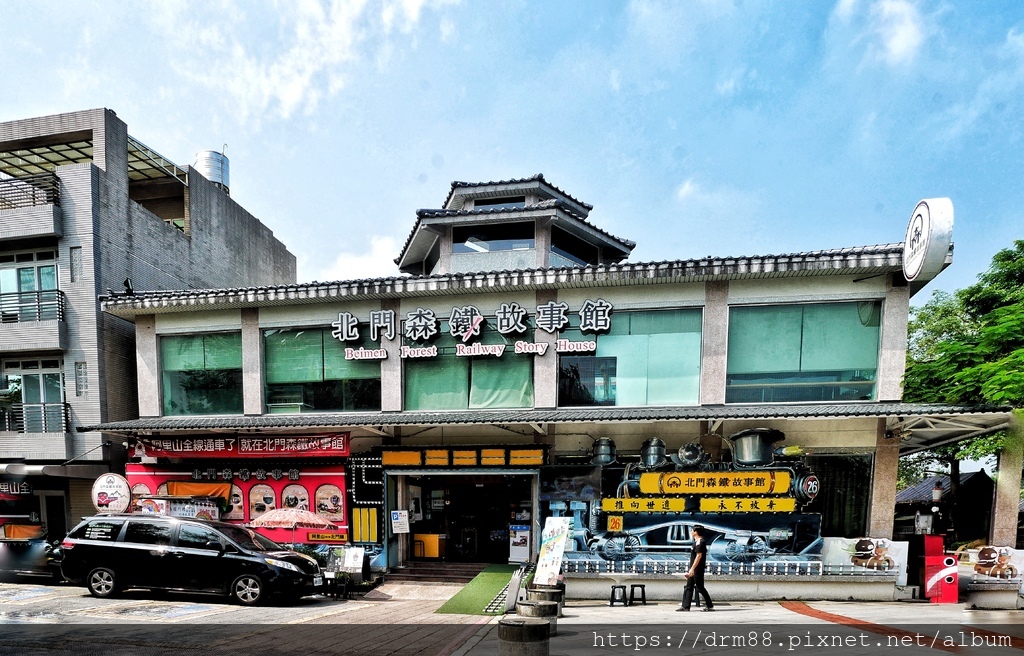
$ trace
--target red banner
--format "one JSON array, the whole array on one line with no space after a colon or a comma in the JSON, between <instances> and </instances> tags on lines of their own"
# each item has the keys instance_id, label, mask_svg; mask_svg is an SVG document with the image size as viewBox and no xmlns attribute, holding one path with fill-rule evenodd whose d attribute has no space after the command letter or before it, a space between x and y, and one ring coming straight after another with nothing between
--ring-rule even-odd
<instances>
[{"instance_id":1,"label":"red banner","mask_svg":"<svg viewBox=\"0 0 1024 656\"><path fill-rule=\"evenodd\" d=\"M134 456L184 458L240 458L334 456L348 456L350 451L349 432L335 434L308 436L256 436L206 437L196 436L190 437L156 438L138 437Z\"/></svg>"}]
</instances>

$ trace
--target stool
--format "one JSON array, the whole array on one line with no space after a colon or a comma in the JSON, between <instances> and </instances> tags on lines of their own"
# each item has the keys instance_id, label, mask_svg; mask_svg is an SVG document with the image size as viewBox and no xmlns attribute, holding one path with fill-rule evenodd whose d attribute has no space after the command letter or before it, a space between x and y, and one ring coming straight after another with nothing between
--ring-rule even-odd
<instances>
[{"instance_id":1,"label":"stool","mask_svg":"<svg viewBox=\"0 0 1024 656\"><path fill-rule=\"evenodd\" d=\"M625 606L629 606L629 601L626 595L626 585L611 585L611 595L609 601L609 606L612 606L618 602Z\"/></svg>"},{"instance_id":2,"label":"stool","mask_svg":"<svg viewBox=\"0 0 1024 656\"><path fill-rule=\"evenodd\" d=\"M642 605L646 605L646 601L645 584L631 584L630 586L629 605L633 605L637 602L636 595L639 588L640 596L640 602Z\"/></svg>"}]
</instances>

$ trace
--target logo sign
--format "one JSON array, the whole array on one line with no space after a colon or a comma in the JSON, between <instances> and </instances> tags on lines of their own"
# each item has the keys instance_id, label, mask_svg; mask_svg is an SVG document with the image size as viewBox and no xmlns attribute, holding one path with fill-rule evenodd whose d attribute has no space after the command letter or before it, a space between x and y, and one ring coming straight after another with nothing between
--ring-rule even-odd
<instances>
[{"instance_id":1,"label":"logo sign","mask_svg":"<svg viewBox=\"0 0 1024 656\"><path fill-rule=\"evenodd\" d=\"M262 436L139 438L135 454L154 457L223 458L240 458L334 456L348 456L350 450L349 437L347 433L307 436Z\"/></svg>"},{"instance_id":2,"label":"logo sign","mask_svg":"<svg viewBox=\"0 0 1024 656\"><path fill-rule=\"evenodd\" d=\"M95 481L92 490L92 498L94 506L99 513L118 513L125 512L128 508L132 499L130 485L124 477L117 474L104 474Z\"/></svg>"},{"instance_id":3,"label":"logo sign","mask_svg":"<svg viewBox=\"0 0 1024 656\"><path fill-rule=\"evenodd\" d=\"M649 473L641 474L639 482L640 491L645 494L786 494L789 490L792 477L788 471L774 470L747 470L742 472Z\"/></svg>"},{"instance_id":4,"label":"logo sign","mask_svg":"<svg viewBox=\"0 0 1024 656\"><path fill-rule=\"evenodd\" d=\"M319 542L342 543L347 542L347 532L343 531L336 531L334 532L309 532L306 537L309 542Z\"/></svg>"},{"instance_id":5,"label":"logo sign","mask_svg":"<svg viewBox=\"0 0 1024 656\"><path fill-rule=\"evenodd\" d=\"M928 281L935 277L943 268L952 238L953 214L953 203L947 198L924 199L916 206L909 222L904 243L903 268L905 278L909 281L919 280Z\"/></svg>"},{"instance_id":6,"label":"logo sign","mask_svg":"<svg viewBox=\"0 0 1024 656\"><path fill-rule=\"evenodd\" d=\"M393 510L391 513L392 532L396 534L406 533L410 533L409 520L409 515L408 510Z\"/></svg>"}]
</instances>

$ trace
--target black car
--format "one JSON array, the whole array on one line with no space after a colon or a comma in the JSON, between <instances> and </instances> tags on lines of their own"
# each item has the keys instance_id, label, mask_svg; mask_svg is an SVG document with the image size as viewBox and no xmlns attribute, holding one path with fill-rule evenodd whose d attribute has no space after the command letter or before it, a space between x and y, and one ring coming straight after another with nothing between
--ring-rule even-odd
<instances>
[{"instance_id":1,"label":"black car","mask_svg":"<svg viewBox=\"0 0 1024 656\"><path fill-rule=\"evenodd\" d=\"M23 539L0 538L0 580L25 576L50 578L53 582L61 582L60 561L61 551L58 542L48 543L44 537Z\"/></svg>"},{"instance_id":2,"label":"black car","mask_svg":"<svg viewBox=\"0 0 1024 656\"><path fill-rule=\"evenodd\" d=\"M323 583L321 568L313 558L288 550L247 528L220 522L152 515L127 514L123 515L103 515L87 518L70 532L61 545L63 554L61 569L64 577L73 583L84 584L93 596L109 597L127 588L139 588L227 594L243 605L255 605L274 594L294 599L317 592Z\"/></svg>"}]
</instances>

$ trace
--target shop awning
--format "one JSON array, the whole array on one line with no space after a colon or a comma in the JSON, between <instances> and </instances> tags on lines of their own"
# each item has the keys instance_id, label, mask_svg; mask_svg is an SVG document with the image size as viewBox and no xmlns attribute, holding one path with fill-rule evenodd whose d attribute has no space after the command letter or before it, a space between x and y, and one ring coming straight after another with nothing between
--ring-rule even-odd
<instances>
[{"instance_id":1,"label":"shop awning","mask_svg":"<svg viewBox=\"0 0 1024 656\"><path fill-rule=\"evenodd\" d=\"M43 465L19 463L0 463L0 475L5 475L21 477L28 476L48 476L68 478L93 479L110 472L109 466L98 464Z\"/></svg>"},{"instance_id":2,"label":"shop awning","mask_svg":"<svg viewBox=\"0 0 1024 656\"><path fill-rule=\"evenodd\" d=\"M850 403L846 404L797 404L647 407L601 407L545 409L472 410L437 412L310 413L254 416L180 417L145 418L80 427L78 431L97 431L132 434L163 434L238 431L292 433L303 430L361 430L384 435L395 426L436 427L462 425L527 426L544 435L551 424L620 423L641 423L695 421L715 423L732 420L811 420L857 418L886 419L887 434L900 441L902 453L909 453L1001 430L1008 426L1012 416L1008 406L975 406L893 403Z\"/></svg>"}]
</instances>

